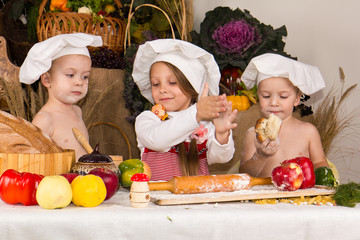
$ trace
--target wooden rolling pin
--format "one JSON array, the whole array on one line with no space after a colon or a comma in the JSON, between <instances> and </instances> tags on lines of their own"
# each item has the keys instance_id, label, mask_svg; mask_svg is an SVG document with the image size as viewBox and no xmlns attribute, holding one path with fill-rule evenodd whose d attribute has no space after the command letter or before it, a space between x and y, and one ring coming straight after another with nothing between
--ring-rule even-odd
<instances>
[{"instance_id":1,"label":"wooden rolling pin","mask_svg":"<svg viewBox=\"0 0 360 240\"><path fill-rule=\"evenodd\" d=\"M239 174L214 175L198 176L188 176L174 177L166 182L149 182L149 187L150 191L161 190L166 190L176 194L206 193L211 192L228 192L240 190L249 189L253 186L258 185L267 185L272 184L271 178L256 178L244 173Z\"/></svg>"}]
</instances>

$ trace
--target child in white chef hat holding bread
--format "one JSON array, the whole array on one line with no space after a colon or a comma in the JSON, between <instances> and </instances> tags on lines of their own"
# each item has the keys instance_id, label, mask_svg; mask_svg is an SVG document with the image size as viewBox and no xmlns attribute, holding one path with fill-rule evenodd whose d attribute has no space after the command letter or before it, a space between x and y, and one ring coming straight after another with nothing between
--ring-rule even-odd
<instances>
[{"instance_id":1,"label":"child in white chef hat holding bread","mask_svg":"<svg viewBox=\"0 0 360 240\"><path fill-rule=\"evenodd\" d=\"M294 106L298 106L302 94L310 95L320 90L325 87L325 82L318 68L277 54L268 53L256 57L252 59L242 75L241 78L247 88L251 88L257 83L260 109L265 118L258 121L256 125L248 130L244 139L243 155L240 165L240 172L245 172L256 177L270 177L272 171L275 167L279 166L282 161L302 156L307 157L311 159L315 168L323 166L328 166L322 146L320 136L315 126L310 123L296 119L292 114ZM273 133L271 128L264 130L263 128L265 124L264 120L269 122L268 126L273 125ZM263 133L269 133L272 132L274 136L267 136Z\"/></svg>"},{"instance_id":2,"label":"child in white chef hat holding bread","mask_svg":"<svg viewBox=\"0 0 360 240\"><path fill-rule=\"evenodd\" d=\"M223 163L229 161L233 156L235 150L232 135L232 130L237 124L233 122L236 116L236 110L232 112L231 103L226 101L226 95L219 96L219 89L220 71L212 55L195 45L185 41L172 39L160 39L147 42L139 47L134 63L132 75L142 94L146 98L154 105L152 111L144 111L136 118L135 129L137 136L138 146L141 151L141 159L150 166L152 173L152 180L169 180L172 176L203 175L209 175L208 165L214 163Z\"/></svg>"},{"instance_id":3,"label":"child in white chef hat holding bread","mask_svg":"<svg viewBox=\"0 0 360 240\"><path fill-rule=\"evenodd\" d=\"M88 140L88 132L82 118L82 112L79 106L74 105L87 94L91 68L91 61L89 52L86 46L91 46L95 47L102 46L102 40L100 36L80 33L58 35L41 42L35 44L30 50L20 69L20 82L28 84L32 84L40 78L43 85L47 88L48 94L48 99L46 103L35 116L32 123L40 128L46 134L51 137L56 144L64 149L75 149L76 159L87 153L75 138L72 129L74 127L80 130Z\"/></svg>"}]
</instances>

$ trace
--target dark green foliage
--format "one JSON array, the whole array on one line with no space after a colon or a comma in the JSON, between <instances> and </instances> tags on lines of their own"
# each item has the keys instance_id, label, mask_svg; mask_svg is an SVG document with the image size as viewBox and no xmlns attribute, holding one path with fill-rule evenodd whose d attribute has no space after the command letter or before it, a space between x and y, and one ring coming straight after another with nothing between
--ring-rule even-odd
<instances>
[{"instance_id":1,"label":"dark green foliage","mask_svg":"<svg viewBox=\"0 0 360 240\"><path fill-rule=\"evenodd\" d=\"M349 207L355 207L356 203L360 203L360 184L353 182L349 182L351 183L344 184L340 184L337 188L336 192L334 195L334 201L335 199L337 205Z\"/></svg>"}]
</instances>

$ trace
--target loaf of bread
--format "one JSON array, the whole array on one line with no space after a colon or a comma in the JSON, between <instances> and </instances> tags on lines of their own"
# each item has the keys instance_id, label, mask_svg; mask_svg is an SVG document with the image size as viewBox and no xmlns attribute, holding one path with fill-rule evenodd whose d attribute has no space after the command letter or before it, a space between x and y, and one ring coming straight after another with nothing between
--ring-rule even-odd
<instances>
[{"instance_id":1,"label":"loaf of bread","mask_svg":"<svg viewBox=\"0 0 360 240\"><path fill-rule=\"evenodd\" d=\"M282 122L280 118L275 115L271 113L268 118L261 118L257 120L255 127L256 137L259 142L263 142L267 139L274 140L277 138L280 128Z\"/></svg>"},{"instance_id":2,"label":"loaf of bread","mask_svg":"<svg viewBox=\"0 0 360 240\"><path fill-rule=\"evenodd\" d=\"M5 153L52 153L63 152L64 150L58 146L51 138L42 133L41 129L37 127L28 121L22 118L15 116L4 111L0 111L0 152Z\"/></svg>"}]
</instances>

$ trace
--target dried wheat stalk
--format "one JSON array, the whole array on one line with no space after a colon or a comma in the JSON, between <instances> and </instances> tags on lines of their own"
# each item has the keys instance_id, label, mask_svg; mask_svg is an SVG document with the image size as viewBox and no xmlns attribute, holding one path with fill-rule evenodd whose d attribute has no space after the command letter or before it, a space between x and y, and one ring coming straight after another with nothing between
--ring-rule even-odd
<instances>
[{"instance_id":1,"label":"dried wheat stalk","mask_svg":"<svg viewBox=\"0 0 360 240\"><path fill-rule=\"evenodd\" d=\"M351 94L354 90L358 84L355 84L343 91L343 85L341 91L337 90L333 87L320 105L315 112L311 121L317 128L319 132L321 139L324 151L326 155L330 152L330 148L332 151L335 137L342 133L344 129L348 128L353 126L353 121L357 118L359 113L357 110L347 114L344 114L343 107L345 101ZM345 76L343 71L341 67L339 68L341 84L344 84L345 80Z\"/></svg>"},{"instance_id":2,"label":"dried wheat stalk","mask_svg":"<svg viewBox=\"0 0 360 240\"><path fill-rule=\"evenodd\" d=\"M132 0L130 6L124 38L124 51L126 54L127 43L129 47L131 45L130 28L131 19L137 10L142 7L151 7L156 9L162 12L168 21L169 22L173 38L175 38L175 34L173 29L172 22L173 22L178 30L181 39L187 41L191 41L190 33L193 28L193 0L176 0L172 1L162 0L158 0L159 7L152 4L142 4L138 6L132 12L133 4L134 0Z\"/></svg>"},{"instance_id":3,"label":"dried wheat stalk","mask_svg":"<svg viewBox=\"0 0 360 240\"><path fill-rule=\"evenodd\" d=\"M96 100L91 99L91 100L87 97L81 100L78 104L81 108L86 108L83 106L87 105L88 106L92 106L89 108L83 109L83 118L84 122L88 125L94 124L99 118L97 111L101 107L102 101L105 97L109 97L108 93L109 93L112 88L121 80L117 79L116 79L105 89L100 93ZM89 101L91 101L91 105L85 103ZM90 85L89 88L90 90Z\"/></svg>"},{"instance_id":4,"label":"dried wheat stalk","mask_svg":"<svg viewBox=\"0 0 360 240\"><path fill-rule=\"evenodd\" d=\"M6 81L2 78L0 78L0 84L4 92L2 97L4 98L9 108L11 114L22 118L25 118L24 96L22 87L21 86L20 82L10 82L10 83Z\"/></svg>"},{"instance_id":5,"label":"dried wheat stalk","mask_svg":"<svg viewBox=\"0 0 360 240\"><path fill-rule=\"evenodd\" d=\"M9 110L12 115L20 117L27 120L31 122L35 115L41 108L45 104L47 97L47 93L43 90L43 86L39 80L36 92L33 87L34 86L26 85L24 89L20 82L15 81L10 83L1 78L0 79L0 86L2 90L0 93L0 97L4 99L8 106Z\"/></svg>"},{"instance_id":6,"label":"dried wheat stalk","mask_svg":"<svg viewBox=\"0 0 360 240\"><path fill-rule=\"evenodd\" d=\"M187 41L191 41L190 32L192 31L193 27L193 1L191 0L176 0L172 1L164 0L157 0L158 4L167 12L171 19L174 23L180 35L180 39Z\"/></svg>"}]
</instances>

